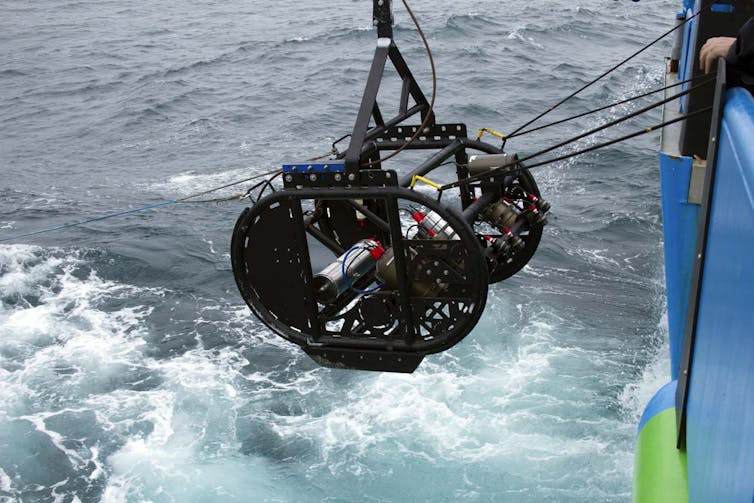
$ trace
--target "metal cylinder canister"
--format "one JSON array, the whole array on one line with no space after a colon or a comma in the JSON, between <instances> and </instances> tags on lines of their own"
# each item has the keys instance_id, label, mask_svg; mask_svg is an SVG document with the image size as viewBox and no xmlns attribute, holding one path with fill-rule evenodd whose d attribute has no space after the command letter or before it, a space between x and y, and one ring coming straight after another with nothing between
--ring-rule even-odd
<instances>
[{"instance_id":1,"label":"metal cylinder canister","mask_svg":"<svg viewBox=\"0 0 754 503\"><path fill-rule=\"evenodd\" d=\"M355 282L373 269L377 261L385 252L380 243L373 239L363 239L313 277L315 294L318 301L323 304L331 304Z\"/></svg>"},{"instance_id":2,"label":"metal cylinder canister","mask_svg":"<svg viewBox=\"0 0 754 503\"><path fill-rule=\"evenodd\" d=\"M431 239L448 240L455 240L459 239L457 234L451 226L434 211L430 211L426 213L415 211L412 216L419 226L422 235Z\"/></svg>"},{"instance_id":3,"label":"metal cylinder canister","mask_svg":"<svg viewBox=\"0 0 754 503\"><path fill-rule=\"evenodd\" d=\"M484 218L491 224L500 229L512 227L519 215L512 207L501 200L491 205L484 213Z\"/></svg>"},{"instance_id":4,"label":"metal cylinder canister","mask_svg":"<svg viewBox=\"0 0 754 503\"><path fill-rule=\"evenodd\" d=\"M376 269L376 276L387 288L395 290L398 288L398 281L394 253L392 248L388 248L377 262ZM409 285L411 295L419 297L433 297L444 288L444 285L415 281L411 281Z\"/></svg>"},{"instance_id":5,"label":"metal cylinder canister","mask_svg":"<svg viewBox=\"0 0 754 503\"><path fill-rule=\"evenodd\" d=\"M459 238L456 232L447 221L434 211L430 211L426 213L419 211L413 211L412 216L417 223L419 230L417 236L424 239L441 240L458 240ZM398 284L395 260L393 249L389 248L377 262L376 271L377 278L389 288L398 289ZM447 286L442 283L431 283L413 280L409 286L411 295L419 297L434 297ZM420 260L417 266L417 274L422 268L425 261ZM409 261L414 260L415 256L407 257ZM407 248L409 254L412 248Z\"/></svg>"},{"instance_id":6,"label":"metal cylinder canister","mask_svg":"<svg viewBox=\"0 0 754 503\"><path fill-rule=\"evenodd\" d=\"M475 176L482 174L493 168L505 167L514 165L517 160L517 156L514 154L503 153L499 154L490 154L474 155L469 157L468 167L470 175Z\"/></svg>"}]
</instances>

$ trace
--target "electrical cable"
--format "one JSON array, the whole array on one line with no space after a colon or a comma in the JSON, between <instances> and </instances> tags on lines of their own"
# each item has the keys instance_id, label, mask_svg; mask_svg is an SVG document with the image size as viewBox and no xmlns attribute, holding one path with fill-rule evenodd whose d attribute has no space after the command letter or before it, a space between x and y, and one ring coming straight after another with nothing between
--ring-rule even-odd
<instances>
[{"instance_id":1,"label":"electrical cable","mask_svg":"<svg viewBox=\"0 0 754 503\"><path fill-rule=\"evenodd\" d=\"M126 210L111 213L86 219L81 221L68 223L34 231L18 234L11 236L0 238L0 242L11 241L26 237L53 232L64 229L83 225L116 217L129 215L148 210L175 204L184 203L217 202L224 200L231 200L237 198L237 195L217 199L196 201L191 201L191 199L213 192L249 181L281 172L277 169L271 171L226 184L180 198L173 199Z\"/></svg>"},{"instance_id":2,"label":"electrical cable","mask_svg":"<svg viewBox=\"0 0 754 503\"><path fill-rule=\"evenodd\" d=\"M174 199L127 210L87 219L82 221L64 224L48 228L24 233L3 238L0 238L0 242L9 241L31 236L47 233L89 223L100 221L119 216L123 216L143 211L160 207L179 203L180 201Z\"/></svg>"},{"instance_id":3,"label":"electrical cable","mask_svg":"<svg viewBox=\"0 0 754 503\"><path fill-rule=\"evenodd\" d=\"M442 186L440 190L445 190L452 187L457 187L464 183L468 183L488 177L492 173L499 170L517 166L524 162L566 145L635 117L657 107L690 93L695 90L714 82L714 78L693 86L686 90L659 101L651 104L638 110L561 142L552 146L543 149L507 164L481 174L472 176L456 182ZM514 168L513 171L517 171L523 168Z\"/></svg>"},{"instance_id":4,"label":"electrical cable","mask_svg":"<svg viewBox=\"0 0 754 503\"><path fill-rule=\"evenodd\" d=\"M281 170L275 169L270 171L237 181L196 193L177 199L178 203L188 202L187 200L195 198L213 192L236 185L257 179L277 173Z\"/></svg>"},{"instance_id":5,"label":"electrical cable","mask_svg":"<svg viewBox=\"0 0 754 503\"><path fill-rule=\"evenodd\" d=\"M511 137L554 110L592 85L611 73L618 68L643 52L667 36L680 28L710 8L715 4L711 4L701 9L696 13L690 16L666 32L661 35L651 42L632 54L577 90L561 100L557 103L516 129L505 137Z\"/></svg>"},{"instance_id":6,"label":"electrical cable","mask_svg":"<svg viewBox=\"0 0 754 503\"><path fill-rule=\"evenodd\" d=\"M383 285L377 282L376 286L370 289L364 289L366 290L359 289L352 285L349 278L347 274L347 270L349 266L347 264L348 257L355 251L359 250L363 250L370 251L368 247L362 247L357 245L350 248L345 254L342 262L341 263L341 272L344 282L349 289L361 294L366 294L373 293L379 290Z\"/></svg>"},{"instance_id":7,"label":"electrical cable","mask_svg":"<svg viewBox=\"0 0 754 503\"><path fill-rule=\"evenodd\" d=\"M411 224L407 229L405 233L405 239L410 239L409 236L410 231L416 228L417 229L420 227L419 224Z\"/></svg>"},{"instance_id":8,"label":"electrical cable","mask_svg":"<svg viewBox=\"0 0 754 503\"><path fill-rule=\"evenodd\" d=\"M281 170L274 175L264 181L262 187L259 192L257 198L255 202L261 200L267 188L270 188L273 193L277 191L272 184L272 181L283 174Z\"/></svg>"},{"instance_id":9,"label":"electrical cable","mask_svg":"<svg viewBox=\"0 0 754 503\"><path fill-rule=\"evenodd\" d=\"M518 166L519 163L496 168L479 175L445 185L440 188L440 192L457 187L464 184L484 178L505 176L524 169L528 170L548 164L580 155L602 148L655 131L661 128L711 111L713 107L706 107L695 112L685 114L674 119L657 124L624 136L599 144L595 145L554 158L525 166Z\"/></svg>"},{"instance_id":10,"label":"electrical cable","mask_svg":"<svg viewBox=\"0 0 754 503\"><path fill-rule=\"evenodd\" d=\"M630 102L663 91L686 84L705 77L710 80L715 80L714 76L711 77L705 74L704 74L685 80L660 88L637 95L606 105L563 119L517 133L509 135L504 138L509 139L521 136L553 126L568 122L575 119L580 118Z\"/></svg>"}]
</instances>

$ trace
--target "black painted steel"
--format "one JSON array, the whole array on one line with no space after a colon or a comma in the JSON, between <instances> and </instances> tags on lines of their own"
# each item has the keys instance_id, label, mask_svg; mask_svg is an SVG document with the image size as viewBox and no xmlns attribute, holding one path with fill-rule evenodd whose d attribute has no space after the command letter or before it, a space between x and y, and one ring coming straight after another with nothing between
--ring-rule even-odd
<instances>
[{"instance_id":1,"label":"black painted steel","mask_svg":"<svg viewBox=\"0 0 754 503\"><path fill-rule=\"evenodd\" d=\"M392 25L393 21L390 0L373 0L373 19L378 35L377 45L370 70L348 149L345 153L346 168L350 173L360 169L364 160L362 156L365 145L373 138L417 113L421 113L422 121L430 115L427 125L431 127L434 123L434 118L428 102L393 39ZM388 58L402 80L402 87L398 115L387 120L384 119L377 102L377 97L385 68ZM408 108L409 96L415 100L415 106ZM375 126L370 128L370 120L374 120Z\"/></svg>"},{"instance_id":2,"label":"black painted steel","mask_svg":"<svg viewBox=\"0 0 754 503\"><path fill-rule=\"evenodd\" d=\"M284 189L264 198L243 212L235 227L231 247L231 257L237 285L250 308L272 330L288 340L301 346L320 363L329 362L332 366L389 371L408 371L405 362L417 362L415 357L446 350L462 340L475 326L484 308L487 292L487 267L478 241L469 225L455 212L419 193L402 187L374 186L370 187ZM301 208L314 206L322 201L351 201L362 198L377 202L385 210L388 229L384 230L385 219L370 211L365 220L373 219L378 233L374 238L393 254L396 283L362 295L344 295L332 305L317 304L313 288L313 253L328 254L327 249L313 250L303 235L318 224L308 223ZM432 212L448 223L455 233L456 239L424 239L418 234L406 237L406 223L398 208L410 206L427 213ZM359 280L353 287L363 290L374 285L376 278L373 273ZM411 359L398 361L394 354L414 355ZM325 354L337 357L331 362ZM364 359L359 358L359 351L364 351ZM385 352L383 361L376 357Z\"/></svg>"},{"instance_id":3,"label":"black painted steel","mask_svg":"<svg viewBox=\"0 0 754 503\"><path fill-rule=\"evenodd\" d=\"M469 137L465 123L436 123L432 108L393 40L390 0L373 0L373 18L379 38L352 133L333 142L334 162L288 164L283 174L283 190L261 199L242 213L235 226L231 247L233 271L240 292L254 313L273 331L301 347L319 364L331 367L404 372L412 372L426 354L447 350L466 336L476 324L484 307L489 283L500 281L518 272L532 258L541 238L544 219L535 219L540 194L532 175L521 165L516 173L491 180L471 180L468 167L469 151L499 155L502 149ZM402 82L396 115L389 117L376 101L385 67L389 60ZM383 162L405 149L431 151L430 157L398 178L397 172L383 169ZM435 199L412 189L415 176L447 177L448 172L462 183L452 191L438 191ZM348 150L338 154L335 144L350 136ZM358 249L358 267L351 271L348 259ZM403 122L419 113L422 125L408 125ZM454 167L440 174L435 171L449 163ZM380 152L394 151L381 160ZM494 221L484 215L496 214Z\"/></svg>"},{"instance_id":4,"label":"black painted steel","mask_svg":"<svg viewBox=\"0 0 754 503\"><path fill-rule=\"evenodd\" d=\"M346 169L351 172L359 170L361 166L361 156L365 138L376 102L380 83L388 55L390 39L379 39L368 77L360 108L357 116L348 150L345 155Z\"/></svg>"},{"instance_id":5,"label":"black painted steel","mask_svg":"<svg viewBox=\"0 0 754 503\"><path fill-rule=\"evenodd\" d=\"M712 196L714 189L718 140L724 107L724 103L726 87L726 69L723 58L719 58L718 63L714 99L711 114L712 120L709 126L708 153L700 218L698 226L697 245L685 327L684 339L676 393L677 448L685 448L686 416L686 408L688 397L688 389L691 376L696 329L703 276L709 222L712 203Z\"/></svg>"}]
</instances>

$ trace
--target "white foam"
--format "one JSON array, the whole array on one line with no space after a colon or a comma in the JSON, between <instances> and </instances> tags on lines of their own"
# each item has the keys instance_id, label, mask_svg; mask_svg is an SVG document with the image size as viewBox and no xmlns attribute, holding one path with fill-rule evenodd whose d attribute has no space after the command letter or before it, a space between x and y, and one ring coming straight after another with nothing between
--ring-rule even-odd
<instances>
[{"instance_id":1,"label":"white foam","mask_svg":"<svg viewBox=\"0 0 754 503\"><path fill-rule=\"evenodd\" d=\"M47 425L50 417L67 412L85 412L92 409L105 424L113 424L104 411L87 403L86 397L107 388L113 380L121 379L145 360L139 349L144 331L142 321L152 310L143 306L102 309L104 305L116 299L127 299L140 294L160 295L160 290L144 289L102 280L94 272L82 277L78 267L83 263L78 253L67 255L60 251L22 246L0 247L0 264L6 272L0 278L5 294L30 295L37 297L36 305L20 302L12 306L4 306L0 314L0 348L14 355L12 370L0 369L0 396L4 405L2 415L9 419L26 420L38 431L48 437L53 445L67 457L73 467L84 471L91 461L95 463L94 478L105 475L95 447L88 453L66 447L64 436ZM59 408L55 401L76 403L81 406ZM49 394L56 396L50 409L44 409Z\"/></svg>"},{"instance_id":2,"label":"white foam","mask_svg":"<svg viewBox=\"0 0 754 503\"><path fill-rule=\"evenodd\" d=\"M41 257L43 250L39 247L27 245L1 245L0 250L0 269L3 273L0 277L0 290L5 296L26 294L36 288L38 284L51 275L62 263L61 259L54 257L45 258Z\"/></svg>"},{"instance_id":3,"label":"white foam","mask_svg":"<svg viewBox=\"0 0 754 503\"><path fill-rule=\"evenodd\" d=\"M11 479L0 466L0 491L10 492L12 488Z\"/></svg>"},{"instance_id":4,"label":"white foam","mask_svg":"<svg viewBox=\"0 0 754 503\"><path fill-rule=\"evenodd\" d=\"M138 410L139 421L149 421L153 426L152 432L144 437L132 437L106 461L111 472L103 498L104 502L119 502L150 497L169 487L172 498L188 500L199 498L261 494L266 490L258 486L260 480L266 479L269 469L263 461L252 458L237 458L238 446L235 430L237 411L243 404L238 386L244 379L241 369L249 363L231 347L213 351L195 349L168 360L150 362L164 377L164 385L154 392L118 392L97 398L97 408L113 418L128 417ZM203 451L209 443L219 449L208 459ZM264 382L262 374L251 374L249 381Z\"/></svg>"},{"instance_id":5,"label":"white foam","mask_svg":"<svg viewBox=\"0 0 754 503\"><path fill-rule=\"evenodd\" d=\"M647 404L659 389L670 381L670 359L668 341L667 311L665 310L658 329L662 342L650 359L650 363L644 368L639 379L627 384L620 395L620 403L629 420L634 424L638 425L639 420Z\"/></svg>"},{"instance_id":6,"label":"white foam","mask_svg":"<svg viewBox=\"0 0 754 503\"><path fill-rule=\"evenodd\" d=\"M147 188L163 194L167 197L174 197L185 196L248 178L271 171L278 167L269 165L265 169L255 168L242 168L209 173L199 173L192 171L170 177L167 181L149 184ZM239 184L214 192L206 197L220 197L239 192L245 185Z\"/></svg>"},{"instance_id":7,"label":"white foam","mask_svg":"<svg viewBox=\"0 0 754 503\"><path fill-rule=\"evenodd\" d=\"M66 409L61 411L40 413L32 415L20 416L18 419L29 421L37 431L47 436L55 447L66 455L68 459L72 464L74 468L79 469L85 466L87 461L82 458L76 450L67 448L64 444L64 437L56 431L47 428L46 419L57 414L67 412L80 412L80 409Z\"/></svg>"},{"instance_id":8,"label":"white foam","mask_svg":"<svg viewBox=\"0 0 754 503\"><path fill-rule=\"evenodd\" d=\"M531 36L525 36L523 33L530 27L527 25L523 25L515 28L505 37L509 40L517 40L521 42L527 43L539 49L544 49L544 45L538 42Z\"/></svg>"},{"instance_id":9,"label":"white foam","mask_svg":"<svg viewBox=\"0 0 754 503\"><path fill-rule=\"evenodd\" d=\"M462 466L469 463L502 464L511 472L510 464L520 463L520 471L535 471L546 479L549 475L547 467L573 460L605 455L610 436L615 428L627 428L624 424L608 419L590 420L577 413L589 405L578 390L563 395L557 386L545 393L536 391L548 380L553 360L571 358L588 360L594 355L559 346L553 334L561 324L551 320L539 320L524 325L518 350L514 353L501 353L490 347L489 341L472 346L462 361L451 354L428 357L414 375L382 374L357 380L337 397L331 409L323 415L276 416L273 427L284 442L303 437L317 442L323 459L310 468L312 474L327 470L334 475L346 473L361 477L370 470L374 456L396 450L403 456L440 460L445 464ZM538 427L547 416L553 421L591 429L596 435L587 438L551 432L545 427Z\"/></svg>"},{"instance_id":10,"label":"white foam","mask_svg":"<svg viewBox=\"0 0 754 503\"><path fill-rule=\"evenodd\" d=\"M615 471L625 477L627 449L610 444L611 434L634 427L630 422L594 416L588 409L590 388L578 389L579 382L557 377L557 364L571 359L588 367L601 355L560 343L559 332L584 328L550 312L531 313L533 307L500 287L491 289L488 309L477 330L449 354L429 356L414 375L370 374L353 375L345 389L336 379L344 375L328 369L297 370L295 374L247 370L249 363L235 346L208 350L198 347L169 358L151 359L141 351L151 308L139 306L105 310L100 307L113 300L165 295L161 292L103 280L95 272L84 277L74 274L81 258L24 246L2 256L7 249L0 246L0 262L9 272L0 277L12 291L39 295L38 306L19 305L0 313L0 344L36 344L18 372L0 371L0 397L8 398L6 411L13 411L26 398L45 391L53 382L61 395L76 401L75 411L93 411L100 426L122 445L104 461L96 447L87 452L67 450L61 435L48 427L49 410L22 414L78 467L94 462L90 479L108 478L103 500L116 502L159 498L169 486L171 498L184 499L247 493L272 470L268 464L252 457L237 459L240 439L235 431L240 408L251 405L244 413L267 423L283 445L304 439L316 447L307 474L313 478L325 471L335 476L364 476L375 469L374 456L394 456L460 466L473 463L505 468L507 473L547 481L564 473L563 464L603 458ZM295 346L263 329L252 319L247 307L240 304L205 306L194 322L238 334L244 348L275 349L290 355L294 367L303 357ZM135 368L145 368L161 379L158 388L145 391L122 389L101 393L106 383ZM267 400L286 403L293 397L303 403L300 414L274 414L258 405ZM72 371L62 377L52 371L62 365ZM567 432L568 427L590 433L582 435ZM149 429L133 427L148 422ZM224 483L210 485L213 478ZM241 480L228 482L236 474Z\"/></svg>"}]
</instances>

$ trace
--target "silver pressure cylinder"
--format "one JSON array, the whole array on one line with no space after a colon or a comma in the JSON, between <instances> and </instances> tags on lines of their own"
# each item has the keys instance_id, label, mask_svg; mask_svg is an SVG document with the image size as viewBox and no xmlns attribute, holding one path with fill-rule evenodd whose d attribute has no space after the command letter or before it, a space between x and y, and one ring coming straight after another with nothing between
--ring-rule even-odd
<instances>
[{"instance_id":1,"label":"silver pressure cylinder","mask_svg":"<svg viewBox=\"0 0 754 503\"><path fill-rule=\"evenodd\" d=\"M427 213L415 212L413 215L414 220L417 222L422 232L432 239L451 240L455 240L459 239L455 230L443 219L434 211L430 211Z\"/></svg>"},{"instance_id":2,"label":"silver pressure cylinder","mask_svg":"<svg viewBox=\"0 0 754 503\"><path fill-rule=\"evenodd\" d=\"M468 166L469 172L472 176L481 174L490 169L505 166L510 166L516 163L516 155L503 153L501 154L474 155L469 157Z\"/></svg>"},{"instance_id":3,"label":"silver pressure cylinder","mask_svg":"<svg viewBox=\"0 0 754 503\"><path fill-rule=\"evenodd\" d=\"M377 241L370 239L365 239L358 242L350 249L313 277L315 294L317 301L323 304L331 304L355 282L374 268L377 260L384 252L381 246Z\"/></svg>"}]
</instances>

